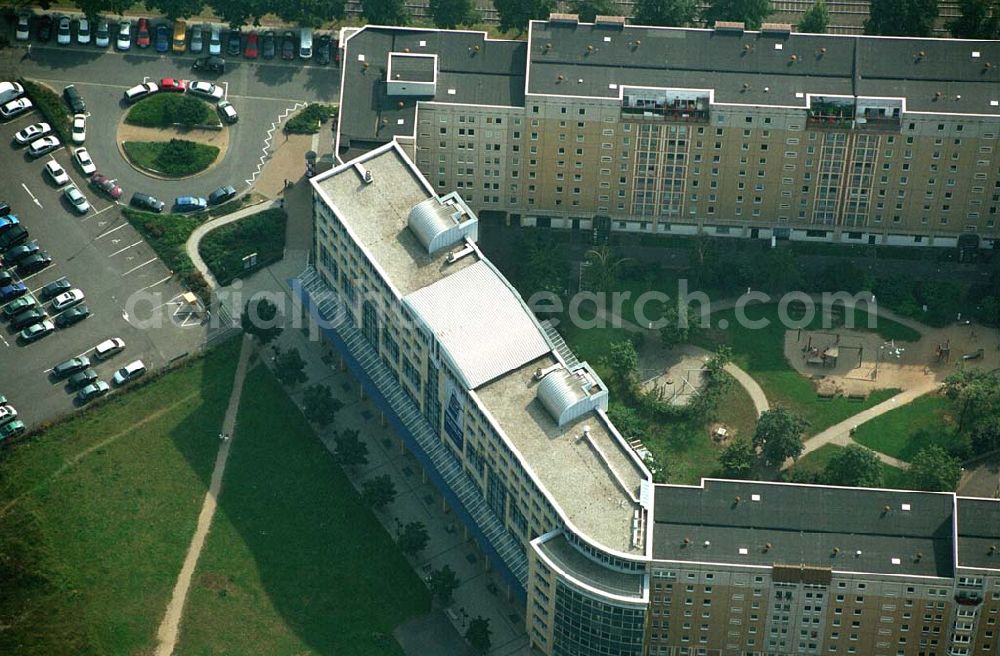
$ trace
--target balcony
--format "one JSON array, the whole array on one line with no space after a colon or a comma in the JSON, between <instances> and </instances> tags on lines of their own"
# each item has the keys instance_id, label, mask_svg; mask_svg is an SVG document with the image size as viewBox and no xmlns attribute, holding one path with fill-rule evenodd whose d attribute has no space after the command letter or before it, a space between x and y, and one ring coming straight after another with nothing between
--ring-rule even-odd
<instances>
[{"instance_id":1,"label":"balcony","mask_svg":"<svg viewBox=\"0 0 1000 656\"><path fill-rule=\"evenodd\" d=\"M846 113L817 113L810 110L807 120L807 125L813 128L840 130L852 129L854 126L853 111Z\"/></svg>"},{"instance_id":2,"label":"balcony","mask_svg":"<svg viewBox=\"0 0 1000 656\"><path fill-rule=\"evenodd\" d=\"M622 108L622 118L632 121L637 120L644 120L675 122L707 123L710 117L707 98L698 100L677 100L666 104L656 103L646 103L629 106L625 104Z\"/></svg>"},{"instance_id":3,"label":"balcony","mask_svg":"<svg viewBox=\"0 0 1000 656\"><path fill-rule=\"evenodd\" d=\"M873 115L864 117L863 121L859 119L856 123L857 130L874 131L900 132L901 127L901 121L899 117L888 116L884 115Z\"/></svg>"}]
</instances>

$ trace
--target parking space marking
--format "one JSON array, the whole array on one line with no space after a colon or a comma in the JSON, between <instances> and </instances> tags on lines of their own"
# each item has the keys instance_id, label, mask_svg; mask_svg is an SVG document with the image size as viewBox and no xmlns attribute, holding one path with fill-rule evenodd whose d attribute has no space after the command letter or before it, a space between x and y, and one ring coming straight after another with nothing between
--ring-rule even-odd
<instances>
[{"instance_id":1,"label":"parking space marking","mask_svg":"<svg viewBox=\"0 0 1000 656\"><path fill-rule=\"evenodd\" d=\"M20 184L26 192L31 197L33 201L39 208L43 209L42 205L38 199L30 190L25 183Z\"/></svg>"},{"instance_id":2,"label":"parking space marking","mask_svg":"<svg viewBox=\"0 0 1000 656\"><path fill-rule=\"evenodd\" d=\"M109 209L116 207L116 205L109 205L84 217L81 221L86 221L97 216L101 214Z\"/></svg>"},{"instance_id":3,"label":"parking space marking","mask_svg":"<svg viewBox=\"0 0 1000 656\"><path fill-rule=\"evenodd\" d=\"M151 284L136 291L135 294L152 288L170 280L173 276L171 274L154 283Z\"/></svg>"},{"instance_id":4,"label":"parking space marking","mask_svg":"<svg viewBox=\"0 0 1000 656\"><path fill-rule=\"evenodd\" d=\"M108 255L109 258L119 254L131 248L140 244L144 243L142 239L137 241Z\"/></svg>"},{"instance_id":5,"label":"parking space marking","mask_svg":"<svg viewBox=\"0 0 1000 656\"><path fill-rule=\"evenodd\" d=\"M122 224L99 235L99 236L95 237L95 241L107 236L129 225L127 222L123 222Z\"/></svg>"},{"instance_id":6,"label":"parking space marking","mask_svg":"<svg viewBox=\"0 0 1000 656\"><path fill-rule=\"evenodd\" d=\"M228 81L225 81L221 84L223 84L224 90L224 94L223 98L228 100L229 85Z\"/></svg>"},{"instance_id":7,"label":"parking space marking","mask_svg":"<svg viewBox=\"0 0 1000 656\"><path fill-rule=\"evenodd\" d=\"M30 275L26 277L22 277L20 281L25 282L41 274L42 273L46 273L50 271L58 265L57 263L53 262L54 263L42 270Z\"/></svg>"},{"instance_id":8,"label":"parking space marking","mask_svg":"<svg viewBox=\"0 0 1000 656\"><path fill-rule=\"evenodd\" d=\"M11 346L10 345L5 338L1 335L0 336L0 340L2 340L5 346L7 347Z\"/></svg>"},{"instance_id":9,"label":"parking space marking","mask_svg":"<svg viewBox=\"0 0 1000 656\"><path fill-rule=\"evenodd\" d=\"M86 355L94 349L89 347L87 350L69 358L66 358L66 360L70 360L70 359L82 357ZM42 371L45 375L52 371L54 367L51 367ZM97 360L91 364L96 364Z\"/></svg>"},{"instance_id":10,"label":"parking space marking","mask_svg":"<svg viewBox=\"0 0 1000 656\"><path fill-rule=\"evenodd\" d=\"M128 275L144 267L153 262L157 261L158 257L153 257L145 262L130 269L122 274L120 275L124 276Z\"/></svg>"}]
</instances>

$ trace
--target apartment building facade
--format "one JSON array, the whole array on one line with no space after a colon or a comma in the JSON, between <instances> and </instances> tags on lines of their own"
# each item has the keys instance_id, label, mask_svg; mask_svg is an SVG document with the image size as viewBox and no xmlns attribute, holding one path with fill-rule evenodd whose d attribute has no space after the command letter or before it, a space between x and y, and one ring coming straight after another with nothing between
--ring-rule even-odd
<instances>
[{"instance_id":1,"label":"apartment building facade","mask_svg":"<svg viewBox=\"0 0 1000 656\"><path fill-rule=\"evenodd\" d=\"M554 15L547 21L532 21L526 42L489 40L479 33L368 27L346 36L338 149L347 158L393 138L403 144L436 190L456 190L484 218L530 226L655 234L697 234L878 244L992 247L999 231L1000 161L996 155L1000 123L1000 44L992 42L796 34L780 24L749 33L739 24L723 24L712 30L631 26L616 18L599 18L597 24L582 24L572 15ZM389 70L392 57L423 55L435 73L435 83L417 86Z\"/></svg>"}]
</instances>

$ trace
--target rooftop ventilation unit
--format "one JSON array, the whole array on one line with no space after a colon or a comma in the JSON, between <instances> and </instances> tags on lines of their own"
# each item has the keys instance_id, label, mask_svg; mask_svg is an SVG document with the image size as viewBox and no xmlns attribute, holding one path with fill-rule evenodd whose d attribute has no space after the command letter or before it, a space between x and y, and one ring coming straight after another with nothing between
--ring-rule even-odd
<instances>
[{"instance_id":1,"label":"rooftop ventilation unit","mask_svg":"<svg viewBox=\"0 0 1000 656\"><path fill-rule=\"evenodd\" d=\"M447 261L449 264L453 264L462 258L474 252L475 248L471 244L467 244L466 246L461 249L457 251L451 252L447 257Z\"/></svg>"},{"instance_id":2,"label":"rooftop ventilation unit","mask_svg":"<svg viewBox=\"0 0 1000 656\"><path fill-rule=\"evenodd\" d=\"M549 17L549 22L555 24L577 25L580 21L578 14L564 13L551 13Z\"/></svg>"},{"instance_id":3,"label":"rooftop ventilation unit","mask_svg":"<svg viewBox=\"0 0 1000 656\"><path fill-rule=\"evenodd\" d=\"M792 30L791 24L785 23L772 23L766 22L761 25L760 30L762 34L785 37L789 36Z\"/></svg>"},{"instance_id":4,"label":"rooftop ventilation unit","mask_svg":"<svg viewBox=\"0 0 1000 656\"><path fill-rule=\"evenodd\" d=\"M716 21L714 25L714 29L716 33L735 34L742 34L745 30L745 24L741 21Z\"/></svg>"},{"instance_id":5,"label":"rooftop ventilation unit","mask_svg":"<svg viewBox=\"0 0 1000 656\"><path fill-rule=\"evenodd\" d=\"M478 234L478 220L465 207L457 202L450 193L443 198L432 197L420 202L410 210L408 218L408 227L427 250L427 254L432 254L461 242L467 237L474 240Z\"/></svg>"},{"instance_id":6,"label":"rooftop ventilation unit","mask_svg":"<svg viewBox=\"0 0 1000 656\"><path fill-rule=\"evenodd\" d=\"M598 15L595 19L595 25L599 26L620 29L624 29L626 22L626 18L623 16L606 16Z\"/></svg>"}]
</instances>

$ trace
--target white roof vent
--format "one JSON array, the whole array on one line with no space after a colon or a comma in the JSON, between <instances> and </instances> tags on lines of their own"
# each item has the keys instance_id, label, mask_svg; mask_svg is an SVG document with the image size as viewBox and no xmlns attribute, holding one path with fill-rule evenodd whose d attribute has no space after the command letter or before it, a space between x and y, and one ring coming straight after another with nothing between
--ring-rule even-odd
<instances>
[{"instance_id":1,"label":"white roof vent","mask_svg":"<svg viewBox=\"0 0 1000 656\"><path fill-rule=\"evenodd\" d=\"M751 497L751 501L757 502L761 501L761 495L759 494L752 494Z\"/></svg>"},{"instance_id":2,"label":"white roof vent","mask_svg":"<svg viewBox=\"0 0 1000 656\"><path fill-rule=\"evenodd\" d=\"M904 511L910 511L912 506L908 503L904 503L902 504L901 505L901 510Z\"/></svg>"},{"instance_id":3,"label":"white roof vent","mask_svg":"<svg viewBox=\"0 0 1000 656\"><path fill-rule=\"evenodd\" d=\"M979 58L982 56L981 55L980 51L972 51L971 55L973 59L974 58Z\"/></svg>"},{"instance_id":4,"label":"white roof vent","mask_svg":"<svg viewBox=\"0 0 1000 656\"><path fill-rule=\"evenodd\" d=\"M892 565L900 565L901 563L901 559L897 557L892 557L891 560Z\"/></svg>"},{"instance_id":5,"label":"white roof vent","mask_svg":"<svg viewBox=\"0 0 1000 656\"><path fill-rule=\"evenodd\" d=\"M749 552L747 548L743 547L739 547L739 554L742 555L748 555Z\"/></svg>"}]
</instances>

